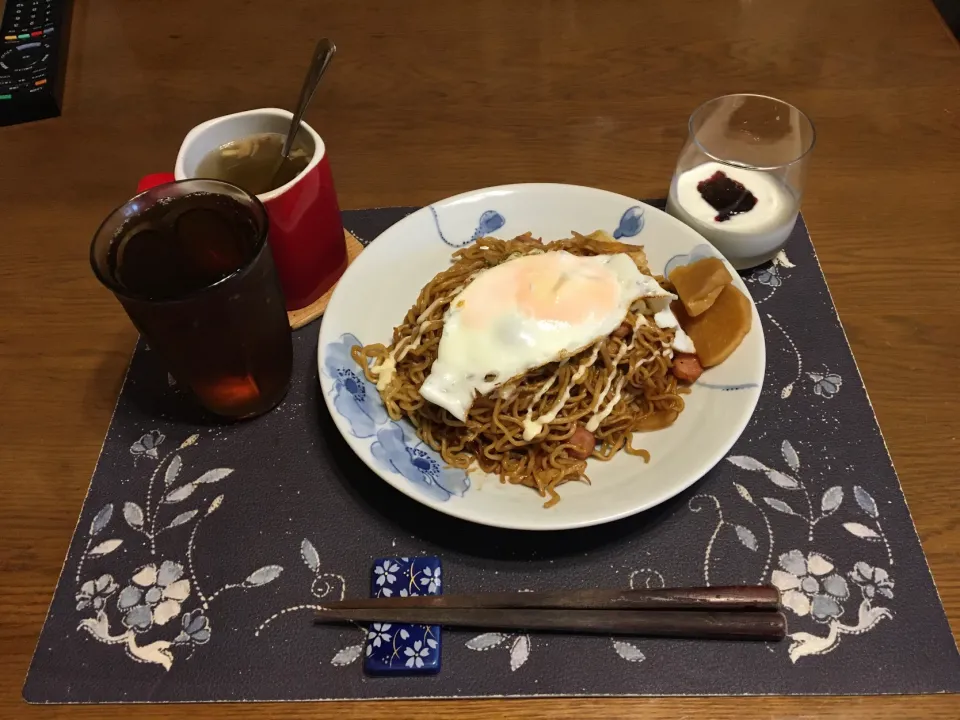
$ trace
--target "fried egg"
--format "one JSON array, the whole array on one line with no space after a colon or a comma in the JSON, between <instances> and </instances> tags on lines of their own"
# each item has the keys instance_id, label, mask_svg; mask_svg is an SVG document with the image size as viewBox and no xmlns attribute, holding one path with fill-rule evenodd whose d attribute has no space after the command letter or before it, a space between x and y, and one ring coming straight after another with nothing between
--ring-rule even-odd
<instances>
[{"instance_id":1,"label":"fried egg","mask_svg":"<svg viewBox=\"0 0 960 720\"><path fill-rule=\"evenodd\" d=\"M419 392L424 399L447 410L455 417L464 421L475 398L535 368L572 356L614 331L624 320L630 307L640 298L646 298L646 310L660 326L676 328L676 343L692 348L692 344L679 328L668 305L676 296L662 289L656 279L642 273L627 253L582 257L563 251L524 255L478 273L450 304L446 312L437 357Z\"/></svg>"}]
</instances>

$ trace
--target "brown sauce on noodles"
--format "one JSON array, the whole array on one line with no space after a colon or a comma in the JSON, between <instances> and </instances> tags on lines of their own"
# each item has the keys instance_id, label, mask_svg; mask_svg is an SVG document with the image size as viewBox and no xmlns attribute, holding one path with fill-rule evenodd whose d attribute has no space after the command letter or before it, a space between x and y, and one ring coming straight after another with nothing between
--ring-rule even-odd
<instances>
[{"instance_id":1,"label":"brown sauce on noodles","mask_svg":"<svg viewBox=\"0 0 960 720\"><path fill-rule=\"evenodd\" d=\"M436 359L446 310L452 300L476 273L522 255L559 250L582 256L628 253L644 274L650 274L641 247L581 235L545 244L527 234L510 240L484 238L454 253L451 267L435 276L422 290L416 303L393 333L391 345L375 344L353 347L352 354L371 382L380 381L380 392L391 419L411 421L421 439L436 450L448 465L466 470L474 467L499 476L501 482L528 486L547 499L546 508L559 501L558 486L572 480L586 481L586 462L570 453L576 447L569 441L578 427L590 423L598 444L591 457L607 461L619 451L649 459L649 453L632 445L633 432L662 429L673 423L683 409L682 389L671 372L673 330L663 329L631 310L625 319L632 329L622 338L613 333L562 362L553 362L513 379L474 402L464 422L420 397L419 390ZM525 420L553 416L531 440L524 439Z\"/></svg>"}]
</instances>

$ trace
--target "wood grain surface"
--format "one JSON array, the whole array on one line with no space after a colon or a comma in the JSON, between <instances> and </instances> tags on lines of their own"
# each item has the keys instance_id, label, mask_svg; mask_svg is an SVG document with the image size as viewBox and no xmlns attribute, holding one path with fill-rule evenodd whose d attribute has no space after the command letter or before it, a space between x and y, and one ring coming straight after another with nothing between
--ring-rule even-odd
<instances>
[{"instance_id":1,"label":"wood grain surface","mask_svg":"<svg viewBox=\"0 0 960 720\"><path fill-rule=\"evenodd\" d=\"M27 707L20 689L136 336L120 307L94 280L87 262L88 243L101 218L134 192L138 176L170 169L182 136L194 123L251 107L289 105L296 99L302 68L318 35L331 35L340 51L307 116L328 146L343 208L420 204L477 187L519 181L557 181L597 186L635 197L665 196L689 112L708 97L741 90L777 95L802 107L820 131L803 211L878 416L955 632L960 628L960 498L955 491L960 453L960 386L951 379L960 362L957 250L960 155L960 50L927 0L687 0L681 3L634 0L425 0L348 2L331 0L77 0L63 118L0 129L0 652L0 713L5 717L159 718L334 717L536 718L848 718L960 717L955 697L603 699L116 707Z\"/></svg>"}]
</instances>

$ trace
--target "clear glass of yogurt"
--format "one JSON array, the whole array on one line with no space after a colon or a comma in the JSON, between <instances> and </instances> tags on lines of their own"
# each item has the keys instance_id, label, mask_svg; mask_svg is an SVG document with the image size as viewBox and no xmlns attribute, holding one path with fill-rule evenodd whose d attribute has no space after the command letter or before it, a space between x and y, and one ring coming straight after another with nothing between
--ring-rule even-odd
<instances>
[{"instance_id":1,"label":"clear glass of yogurt","mask_svg":"<svg viewBox=\"0 0 960 720\"><path fill-rule=\"evenodd\" d=\"M804 113L787 102L763 95L733 94L706 101L690 117L688 138L680 154L668 196L667 211L708 239L738 270L752 267L771 260L785 244L797 220L809 159L816 135L813 123Z\"/></svg>"}]
</instances>

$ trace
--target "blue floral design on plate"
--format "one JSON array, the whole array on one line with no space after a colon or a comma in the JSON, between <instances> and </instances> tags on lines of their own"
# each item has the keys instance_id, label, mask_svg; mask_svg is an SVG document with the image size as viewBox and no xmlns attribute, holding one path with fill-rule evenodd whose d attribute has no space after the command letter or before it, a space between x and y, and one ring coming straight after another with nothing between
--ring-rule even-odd
<instances>
[{"instance_id":1,"label":"blue floral design on plate","mask_svg":"<svg viewBox=\"0 0 960 720\"><path fill-rule=\"evenodd\" d=\"M627 209L623 214L616 229L613 234L614 239L619 239L627 237L634 237L641 232L645 224L644 215L644 208L641 206L634 206Z\"/></svg>"},{"instance_id":2,"label":"blue floral design on plate","mask_svg":"<svg viewBox=\"0 0 960 720\"><path fill-rule=\"evenodd\" d=\"M470 486L470 482L465 471L448 467L436 452L417 438L412 429L405 423L391 422L378 430L371 451L374 457L385 469L400 474L423 490L426 495L435 500L446 501L453 495L463 496Z\"/></svg>"},{"instance_id":3,"label":"blue floral design on plate","mask_svg":"<svg viewBox=\"0 0 960 720\"><path fill-rule=\"evenodd\" d=\"M688 254L679 254L672 257L666 264L664 270L664 275L668 276L675 268L689 264L701 259L718 256L710 245L704 244L696 245Z\"/></svg>"},{"instance_id":4,"label":"blue floral design on plate","mask_svg":"<svg viewBox=\"0 0 960 720\"><path fill-rule=\"evenodd\" d=\"M436 674L441 668L441 633L439 625L428 626L397 623L372 623L366 634L364 668L367 673L377 675ZM390 557L376 559L371 576L371 597L401 597L427 595L442 595L441 564L439 557Z\"/></svg>"},{"instance_id":5,"label":"blue floral design on plate","mask_svg":"<svg viewBox=\"0 0 960 720\"><path fill-rule=\"evenodd\" d=\"M725 391L735 391L760 387L756 383L730 384L718 384L708 383L701 381L697 381L696 386L699 387L703 387Z\"/></svg>"},{"instance_id":6,"label":"blue floral design on plate","mask_svg":"<svg viewBox=\"0 0 960 720\"><path fill-rule=\"evenodd\" d=\"M457 248L464 247L474 242L481 237L487 236L505 226L505 218L498 212L494 210L487 210L482 213L478 221L478 224L469 240L459 243L452 242L446 238L440 226L439 217L436 210L433 206L429 206L438 234L443 242L451 247Z\"/></svg>"},{"instance_id":7,"label":"blue floral design on plate","mask_svg":"<svg viewBox=\"0 0 960 720\"><path fill-rule=\"evenodd\" d=\"M349 422L351 434L360 439L374 438L370 450L375 459L385 470L401 475L416 485L430 498L437 501L447 501L452 495L463 496L470 487L470 481L465 471L447 466L436 452L418 438L409 423L391 421L375 385L368 381L352 357L350 351L353 346L362 344L356 336L346 332L337 342L328 344L324 362L324 373L333 380L332 398L334 409Z\"/></svg>"},{"instance_id":8,"label":"blue floral design on plate","mask_svg":"<svg viewBox=\"0 0 960 720\"><path fill-rule=\"evenodd\" d=\"M344 334L339 341L328 345L324 366L324 370L333 381L334 387L333 404L338 411L349 423L354 436L360 438L369 438L375 435L377 427L389 421L388 415L375 386L368 381L350 354L351 347L362 344L353 334Z\"/></svg>"}]
</instances>

